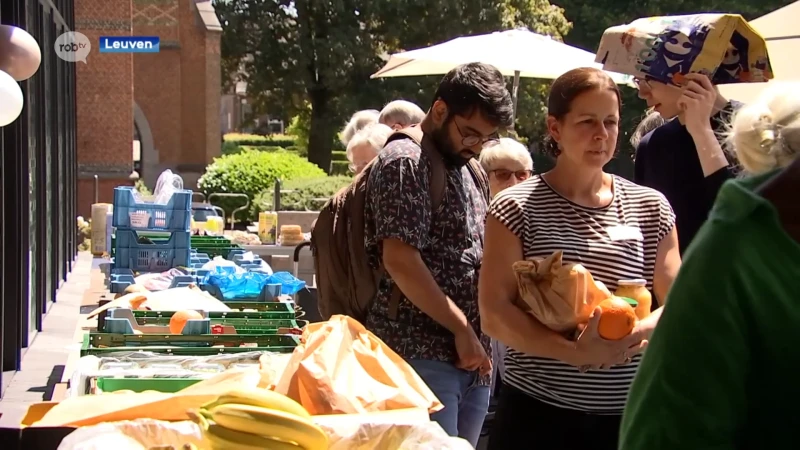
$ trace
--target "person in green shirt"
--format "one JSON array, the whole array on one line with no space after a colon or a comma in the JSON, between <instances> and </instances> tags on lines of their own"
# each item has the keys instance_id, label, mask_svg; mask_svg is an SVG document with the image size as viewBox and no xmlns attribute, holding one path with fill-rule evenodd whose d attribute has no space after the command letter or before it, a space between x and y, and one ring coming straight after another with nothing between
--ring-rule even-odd
<instances>
[{"instance_id":1,"label":"person in green shirt","mask_svg":"<svg viewBox=\"0 0 800 450\"><path fill-rule=\"evenodd\" d=\"M690 246L631 388L621 426L619 450L736 449L779 449L799 447L795 436L800 426L800 383L796 382L800 359L797 334L800 324L800 184L800 84L792 83L777 88L743 109L734 117L730 139L749 178L728 181L722 188L708 220Z\"/></svg>"}]
</instances>

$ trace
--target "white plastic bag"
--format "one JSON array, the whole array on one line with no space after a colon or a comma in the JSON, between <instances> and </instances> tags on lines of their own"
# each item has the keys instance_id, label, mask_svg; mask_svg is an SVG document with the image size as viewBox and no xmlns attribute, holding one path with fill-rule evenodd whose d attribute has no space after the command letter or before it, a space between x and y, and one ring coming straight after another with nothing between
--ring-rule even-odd
<instances>
[{"instance_id":1,"label":"white plastic bag","mask_svg":"<svg viewBox=\"0 0 800 450\"><path fill-rule=\"evenodd\" d=\"M329 438L329 450L473 450L472 446L465 440L448 436L438 423L430 421L426 409L409 409L347 415L328 415L314 416L314 422L323 429Z\"/></svg>"},{"instance_id":2,"label":"white plastic bag","mask_svg":"<svg viewBox=\"0 0 800 450\"><path fill-rule=\"evenodd\" d=\"M171 170L167 169L158 178L154 192L154 203L159 204L167 204L175 191L183 189L183 179L178 175L173 173Z\"/></svg>"}]
</instances>

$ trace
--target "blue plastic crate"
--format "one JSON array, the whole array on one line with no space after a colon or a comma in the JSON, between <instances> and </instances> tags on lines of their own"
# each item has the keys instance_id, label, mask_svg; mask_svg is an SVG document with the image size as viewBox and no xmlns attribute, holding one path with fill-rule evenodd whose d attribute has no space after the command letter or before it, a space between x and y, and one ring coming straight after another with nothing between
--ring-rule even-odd
<instances>
[{"instance_id":1,"label":"blue plastic crate","mask_svg":"<svg viewBox=\"0 0 800 450\"><path fill-rule=\"evenodd\" d=\"M176 191L166 205L155 204L148 202L137 202L134 194L135 188L127 186L115 187L113 205L113 226L120 230L130 230L134 229L142 231L148 230L155 231L190 231L192 212L191 207L192 191L186 190ZM146 213L150 216L147 227L132 227L130 213Z\"/></svg>"},{"instance_id":2,"label":"blue plastic crate","mask_svg":"<svg viewBox=\"0 0 800 450\"><path fill-rule=\"evenodd\" d=\"M135 277L133 271L129 269L118 269L114 268L111 272L110 276L109 291L114 294L123 293L126 288L135 283ZM196 285L200 285L209 271L206 269L200 269L198 270L189 270L186 275L178 275L174 277L169 287L172 288L186 287L192 284Z\"/></svg>"},{"instance_id":3,"label":"blue plastic crate","mask_svg":"<svg viewBox=\"0 0 800 450\"><path fill-rule=\"evenodd\" d=\"M116 269L130 269L135 271L154 272L162 272L177 267L185 267L189 265L190 259L190 232L173 232L167 243L150 244L138 242L138 236L135 231L127 230L117 230L115 243L116 247L114 260Z\"/></svg>"}]
</instances>

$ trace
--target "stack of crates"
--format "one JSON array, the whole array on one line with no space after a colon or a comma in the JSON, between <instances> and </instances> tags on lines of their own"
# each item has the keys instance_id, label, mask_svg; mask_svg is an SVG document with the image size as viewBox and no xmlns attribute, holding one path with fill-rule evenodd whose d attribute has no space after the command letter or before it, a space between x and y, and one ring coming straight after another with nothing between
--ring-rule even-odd
<instances>
[{"instance_id":1,"label":"stack of crates","mask_svg":"<svg viewBox=\"0 0 800 450\"><path fill-rule=\"evenodd\" d=\"M162 272L176 267L189 266L191 239L190 231L192 211L191 206L192 192L188 190L176 190L167 204L157 204L141 200L133 187L115 187L113 207L113 225L116 229L114 244L114 269L129 269L136 272ZM167 239L152 243L140 241L140 232L162 232Z\"/></svg>"}]
</instances>

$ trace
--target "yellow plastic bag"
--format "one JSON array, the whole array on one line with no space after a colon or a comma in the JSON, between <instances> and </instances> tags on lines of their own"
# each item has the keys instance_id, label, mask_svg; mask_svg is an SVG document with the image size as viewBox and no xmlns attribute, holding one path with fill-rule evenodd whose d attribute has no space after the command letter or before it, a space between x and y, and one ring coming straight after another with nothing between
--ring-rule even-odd
<instances>
[{"instance_id":1,"label":"yellow plastic bag","mask_svg":"<svg viewBox=\"0 0 800 450\"><path fill-rule=\"evenodd\" d=\"M351 414L411 408L423 408L433 413L444 407L409 364L357 321L347 316L333 315L329 321L308 325L304 332L301 345L296 348L288 365L274 391L288 396L298 402L313 415L334 414Z\"/></svg>"},{"instance_id":2,"label":"yellow plastic bag","mask_svg":"<svg viewBox=\"0 0 800 450\"><path fill-rule=\"evenodd\" d=\"M190 419L187 412L215 399L228 391L245 386L252 387L262 387L270 382L259 369L231 369L204 380L173 394L156 392L145 393L89 395L68 398L56 404L35 404L31 406L22 424L40 427L53 427L70 426L77 427L93 425L105 422L116 422L146 418L167 421L184 421Z\"/></svg>"},{"instance_id":3,"label":"yellow plastic bag","mask_svg":"<svg viewBox=\"0 0 800 450\"><path fill-rule=\"evenodd\" d=\"M579 264L563 264L563 252L557 251L545 259L537 258L526 261L519 261L513 264L513 269L517 278L520 296L524 302L523 309L531 314L544 325L556 331L565 332L574 330L577 324L586 322L597 304L610 297L610 293L602 282L595 281L589 271Z\"/></svg>"},{"instance_id":4,"label":"yellow plastic bag","mask_svg":"<svg viewBox=\"0 0 800 450\"><path fill-rule=\"evenodd\" d=\"M751 82L764 82L774 78L765 40L740 15L726 14L695 14L697 15L653 17L638 19L629 24L616 26L607 29L602 36L596 56L596 62L603 64L603 69L645 79L652 79L666 83L682 85L684 75L691 73L704 73L716 84Z\"/></svg>"}]
</instances>

